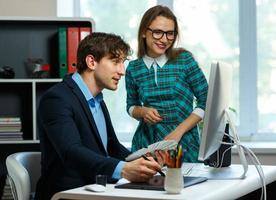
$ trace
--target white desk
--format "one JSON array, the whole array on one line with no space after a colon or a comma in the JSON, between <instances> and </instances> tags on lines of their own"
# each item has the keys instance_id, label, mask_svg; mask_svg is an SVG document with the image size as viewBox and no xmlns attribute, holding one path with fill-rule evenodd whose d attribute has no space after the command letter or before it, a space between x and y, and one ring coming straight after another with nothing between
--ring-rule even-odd
<instances>
[{"instance_id":1,"label":"white desk","mask_svg":"<svg viewBox=\"0 0 276 200\"><path fill-rule=\"evenodd\" d=\"M235 199L245 195L260 188L261 186L260 180L257 171L254 166L250 165L245 179L225 180L209 180L205 182L189 187L183 189L181 194L173 195L168 194L164 191L141 190L127 189L115 189L113 184L107 184L107 190L103 193L96 193L87 191L82 187L78 188L57 193L53 196L52 200L65 199L85 200L89 200L93 198L93 200L117 200L121 199L136 200L142 199L149 200L177 200L175 199L182 200L189 199L197 200L230 199ZM263 166L264 174L265 174L266 184L276 181L276 166ZM237 167L237 165L233 165L233 167Z\"/></svg>"}]
</instances>

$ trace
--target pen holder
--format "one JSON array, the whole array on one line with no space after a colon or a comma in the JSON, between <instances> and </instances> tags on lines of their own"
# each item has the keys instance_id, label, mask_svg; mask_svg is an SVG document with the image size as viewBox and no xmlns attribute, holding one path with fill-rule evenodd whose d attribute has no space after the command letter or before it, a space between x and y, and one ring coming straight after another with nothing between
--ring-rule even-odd
<instances>
[{"instance_id":1,"label":"pen holder","mask_svg":"<svg viewBox=\"0 0 276 200\"><path fill-rule=\"evenodd\" d=\"M165 178L164 189L168 192L166 193L176 194L181 193L182 190L184 186L184 181L182 173L181 168L167 168L166 176Z\"/></svg>"}]
</instances>

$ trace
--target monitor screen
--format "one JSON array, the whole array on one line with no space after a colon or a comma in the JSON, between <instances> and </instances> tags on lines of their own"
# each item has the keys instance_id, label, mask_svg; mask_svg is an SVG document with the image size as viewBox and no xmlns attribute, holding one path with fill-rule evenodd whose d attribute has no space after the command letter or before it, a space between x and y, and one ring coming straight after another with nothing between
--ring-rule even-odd
<instances>
[{"instance_id":1,"label":"monitor screen","mask_svg":"<svg viewBox=\"0 0 276 200\"><path fill-rule=\"evenodd\" d=\"M231 97L232 75L232 67L226 63L220 62L213 62L211 65L211 69L210 73L209 82L208 93L206 105L205 114L203 121L203 130L201 134L199 153L198 159L202 161L206 160L212 154L217 151L221 144L222 139L224 134L226 123L224 115L224 110L229 108L230 99Z\"/></svg>"}]
</instances>

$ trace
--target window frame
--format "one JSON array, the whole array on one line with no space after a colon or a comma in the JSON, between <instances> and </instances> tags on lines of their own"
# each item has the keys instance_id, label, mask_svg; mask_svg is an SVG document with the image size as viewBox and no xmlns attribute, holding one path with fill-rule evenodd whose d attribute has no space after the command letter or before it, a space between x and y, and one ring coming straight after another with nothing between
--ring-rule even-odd
<instances>
[{"instance_id":1,"label":"window frame","mask_svg":"<svg viewBox=\"0 0 276 200\"><path fill-rule=\"evenodd\" d=\"M239 134L245 137L248 137L257 134L258 126L258 121L257 98L257 37L256 30L257 32L256 11L256 0L245 0L243 1L239 1L239 37L240 57L239 78L240 82L239 86L240 92L239 98L240 108L239 107L240 119L239 117L240 123L238 129ZM249 84L254 83L256 84Z\"/></svg>"}]
</instances>

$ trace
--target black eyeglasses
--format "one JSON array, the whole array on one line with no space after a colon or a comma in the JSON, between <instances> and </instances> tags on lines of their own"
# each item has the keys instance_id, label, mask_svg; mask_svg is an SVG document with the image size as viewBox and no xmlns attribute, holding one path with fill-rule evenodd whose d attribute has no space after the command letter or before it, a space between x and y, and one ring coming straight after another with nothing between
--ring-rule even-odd
<instances>
[{"instance_id":1,"label":"black eyeglasses","mask_svg":"<svg viewBox=\"0 0 276 200\"><path fill-rule=\"evenodd\" d=\"M155 39L161 39L165 33L167 40L171 40L170 41L174 40L176 35L176 31L163 31L159 29L156 29L154 30L150 28L148 28L146 29L152 32L152 37Z\"/></svg>"}]
</instances>

